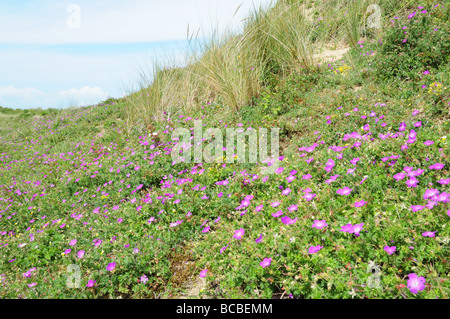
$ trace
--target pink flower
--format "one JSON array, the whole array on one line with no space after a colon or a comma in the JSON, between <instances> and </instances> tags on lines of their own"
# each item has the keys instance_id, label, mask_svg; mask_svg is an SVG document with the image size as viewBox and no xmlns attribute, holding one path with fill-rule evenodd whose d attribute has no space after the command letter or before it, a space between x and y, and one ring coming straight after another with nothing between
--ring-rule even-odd
<instances>
[{"instance_id":1,"label":"pink flower","mask_svg":"<svg viewBox=\"0 0 450 319\"><path fill-rule=\"evenodd\" d=\"M140 277L140 281L145 284L148 280L148 278L144 273L144 275Z\"/></svg>"},{"instance_id":2,"label":"pink flower","mask_svg":"<svg viewBox=\"0 0 450 319\"><path fill-rule=\"evenodd\" d=\"M392 177L398 181L399 180L401 180L405 178L405 173L400 173L396 174Z\"/></svg>"},{"instance_id":3,"label":"pink flower","mask_svg":"<svg viewBox=\"0 0 450 319\"><path fill-rule=\"evenodd\" d=\"M94 286L96 282L96 280L89 280L86 286L87 287L94 287Z\"/></svg>"},{"instance_id":4,"label":"pink flower","mask_svg":"<svg viewBox=\"0 0 450 319\"><path fill-rule=\"evenodd\" d=\"M425 289L425 283L426 281L424 277L416 277L418 276L414 273L408 274L409 278L407 282L407 286L410 291L415 294Z\"/></svg>"},{"instance_id":5,"label":"pink flower","mask_svg":"<svg viewBox=\"0 0 450 319\"><path fill-rule=\"evenodd\" d=\"M245 232L246 231L242 228L240 229L235 231L235 233L233 237L234 238L240 240L244 234Z\"/></svg>"},{"instance_id":6,"label":"pink flower","mask_svg":"<svg viewBox=\"0 0 450 319\"><path fill-rule=\"evenodd\" d=\"M366 204L368 203L363 200L360 201L358 201L354 203L354 206L357 207L361 207L365 205Z\"/></svg>"},{"instance_id":7,"label":"pink flower","mask_svg":"<svg viewBox=\"0 0 450 319\"><path fill-rule=\"evenodd\" d=\"M351 223L349 223L347 224L343 226L342 226L340 231L343 232L353 233L353 227Z\"/></svg>"},{"instance_id":8,"label":"pink flower","mask_svg":"<svg viewBox=\"0 0 450 319\"><path fill-rule=\"evenodd\" d=\"M70 241L69 245L72 246L74 246L77 242L77 240L76 239L72 239L74 240Z\"/></svg>"},{"instance_id":9,"label":"pink flower","mask_svg":"<svg viewBox=\"0 0 450 319\"><path fill-rule=\"evenodd\" d=\"M396 250L396 246L390 246L392 247L386 246L385 245L384 249L388 254L392 255Z\"/></svg>"},{"instance_id":10,"label":"pink flower","mask_svg":"<svg viewBox=\"0 0 450 319\"><path fill-rule=\"evenodd\" d=\"M261 267L262 265L262 268L268 267L271 263L272 259L270 258L264 258L264 259L260 264Z\"/></svg>"},{"instance_id":11,"label":"pink flower","mask_svg":"<svg viewBox=\"0 0 450 319\"><path fill-rule=\"evenodd\" d=\"M282 223L288 225L290 225L296 222L297 220L297 218L293 219L292 220L289 216L285 216L281 218Z\"/></svg>"},{"instance_id":12,"label":"pink flower","mask_svg":"<svg viewBox=\"0 0 450 319\"><path fill-rule=\"evenodd\" d=\"M85 251L83 250L79 251L77 253L78 258L81 259L82 259L85 253Z\"/></svg>"},{"instance_id":13,"label":"pink flower","mask_svg":"<svg viewBox=\"0 0 450 319\"><path fill-rule=\"evenodd\" d=\"M220 254L222 254L228 246L228 245L225 246L220 249Z\"/></svg>"},{"instance_id":14,"label":"pink flower","mask_svg":"<svg viewBox=\"0 0 450 319\"><path fill-rule=\"evenodd\" d=\"M312 246L308 249L308 253L313 254L319 251L324 247L322 246L318 245L316 246Z\"/></svg>"},{"instance_id":15,"label":"pink flower","mask_svg":"<svg viewBox=\"0 0 450 319\"><path fill-rule=\"evenodd\" d=\"M106 270L110 271L114 270L114 269L116 265L116 264L114 261L113 263L109 263L107 267L106 266Z\"/></svg>"},{"instance_id":16,"label":"pink flower","mask_svg":"<svg viewBox=\"0 0 450 319\"><path fill-rule=\"evenodd\" d=\"M277 218L281 216L282 214L283 216L283 214L282 210L280 210L277 212L272 214L272 216Z\"/></svg>"},{"instance_id":17,"label":"pink flower","mask_svg":"<svg viewBox=\"0 0 450 319\"><path fill-rule=\"evenodd\" d=\"M409 179L407 182L406 180L406 185L409 187L416 187L418 183L418 180L414 178Z\"/></svg>"},{"instance_id":18,"label":"pink flower","mask_svg":"<svg viewBox=\"0 0 450 319\"><path fill-rule=\"evenodd\" d=\"M320 220L315 220L313 226L312 224L312 228L322 229L323 228L328 226L328 225L325 220L318 221Z\"/></svg>"},{"instance_id":19,"label":"pink flower","mask_svg":"<svg viewBox=\"0 0 450 319\"><path fill-rule=\"evenodd\" d=\"M206 268L200 272L199 277L204 278L205 277L207 272L208 272L208 268L207 270Z\"/></svg>"},{"instance_id":20,"label":"pink flower","mask_svg":"<svg viewBox=\"0 0 450 319\"><path fill-rule=\"evenodd\" d=\"M210 226L205 227L202 231L202 233L206 233L209 232L210 228Z\"/></svg>"},{"instance_id":21,"label":"pink flower","mask_svg":"<svg viewBox=\"0 0 450 319\"><path fill-rule=\"evenodd\" d=\"M435 235L436 231L432 232L428 231L421 234L425 237L435 237Z\"/></svg>"},{"instance_id":22,"label":"pink flower","mask_svg":"<svg viewBox=\"0 0 450 319\"><path fill-rule=\"evenodd\" d=\"M343 188L338 190L339 191L335 191L339 194L342 195L349 195L353 189L350 188L346 186L346 187Z\"/></svg>"},{"instance_id":23,"label":"pink flower","mask_svg":"<svg viewBox=\"0 0 450 319\"><path fill-rule=\"evenodd\" d=\"M443 168L445 165L440 163L436 163L434 164L430 166L429 165L429 169L434 169L438 170Z\"/></svg>"},{"instance_id":24,"label":"pink flower","mask_svg":"<svg viewBox=\"0 0 450 319\"><path fill-rule=\"evenodd\" d=\"M316 198L316 194L306 193L308 194L306 194L302 197L309 201L313 199L315 196Z\"/></svg>"},{"instance_id":25,"label":"pink flower","mask_svg":"<svg viewBox=\"0 0 450 319\"><path fill-rule=\"evenodd\" d=\"M272 203L271 206L275 208L276 207L280 205L282 203L278 201L276 201Z\"/></svg>"},{"instance_id":26,"label":"pink flower","mask_svg":"<svg viewBox=\"0 0 450 319\"><path fill-rule=\"evenodd\" d=\"M355 224L353 227L352 231L349 233L354 233L355 235L355 236L359 237L360 233L360 232L363 228L364 223L359 223L361 224Z\"/></svg>"}]
</instances>

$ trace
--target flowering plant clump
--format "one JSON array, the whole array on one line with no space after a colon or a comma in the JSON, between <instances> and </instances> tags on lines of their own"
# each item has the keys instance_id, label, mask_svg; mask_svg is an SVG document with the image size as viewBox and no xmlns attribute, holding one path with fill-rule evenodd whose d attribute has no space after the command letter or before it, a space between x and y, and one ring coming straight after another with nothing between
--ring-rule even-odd
<instances>
[{"instance_id":1,"label":"flowering plant clump","mask_svg":"<svg viewBox=\"0 0 450 319\"><path fill-rule=\"evenodd\" d=\"M211 298L267 299L276 298L406 298L449 299L448 250L450 239L450 208L449 105L448 5L412 5L401 0L394 3L380 1L380 6L391 18L375 38L366 30L364 39L348 39L362 34L336 26L349 25L345 6L329 17L329 2L317 1L311 6L313 21L306 20L308 33L274 31L299 24L298 2L287 1L282 12L274 11L277 19L257 26L261 32L246 33L224 53L219 46L221 71L207 59L183 68L166 69L156 75L153 84L123 98L107 100L96 105L60 110L14 110L0 107L0 276L0 298L152 298L183 298L193 279L203 286L201 294ZM325 61L310 60L298 42L338 39L345 43L357 43L342 57ZM278 152L261 152L261 135L270 136L266 144L279 140ZM227 128L236 131L233 140L215 149L220 131L225 143ZM202 146L202 158L196 159L191 151ZM179 155L192 154L190 162ZM245 44L250 39L259 46ZM251 161L254 148L257 161ZM186 137L175 135L184 130ZM77 290L67 287L77 283Z\"/></svg>"}]
</instances>

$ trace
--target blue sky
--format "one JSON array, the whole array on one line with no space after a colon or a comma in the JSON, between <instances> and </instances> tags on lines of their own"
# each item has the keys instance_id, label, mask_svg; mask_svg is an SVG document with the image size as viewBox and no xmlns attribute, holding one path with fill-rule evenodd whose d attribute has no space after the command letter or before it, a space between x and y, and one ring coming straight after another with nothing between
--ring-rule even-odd
<instances>
[{"instance_id":1,"label":"blue sky","mask_svg":"<svg viewBox=\"0 0 450 319\"><path fill-rule=\"evenodd\" d=\"M257 6L267 7L274 1L268 0L128 0L124 1L114 0L69 1L53 0L2 0L0 4L0 106L15 108L56 107L80 106L96 103L109 97L119 97L137 88L138 68L150 69L154 60L163 64L182 63L187 46L187 26L192 33L200 30L199 37L209 37L214 29L220 34L228 28L238 33L243 24L243 19Z\"/></svg>"}]
</instances>

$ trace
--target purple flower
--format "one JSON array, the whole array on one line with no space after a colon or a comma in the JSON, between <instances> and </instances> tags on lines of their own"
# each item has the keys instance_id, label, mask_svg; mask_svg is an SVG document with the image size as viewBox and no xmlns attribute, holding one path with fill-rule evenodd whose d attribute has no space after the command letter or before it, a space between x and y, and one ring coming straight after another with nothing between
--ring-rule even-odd
<instances>
[{"instance_id":1,"label":"purple flower","mask_svg":"<svg viewBox=\"0 0 450 319\"><path fill-rule=\"evenodd\" d=\"M37 269L34 267L30 269L22 275L24 276L22 277L30 277L32 272Z\"/></svg>"},{"instance_id":2,"label":"purple flower","mask_svg":"<svg viewBox=\"0 0 450 319\"><path fill-rule=\"evenodd\" d=\"M305 175L303 175L302 179L310 179L312 176L313 175L307 174Z\"/></svg>"},{"instance_id":3,"label":"purple flower","mask_svg":"<svg viewBox=\"0 0 450 319\"><path fill-rule=\"evenodd\" d=\"M392 177L398 181L399 180L401 180L405 178L405 173L400 173L396 174Z\"/></svg>"},{"instance_id":4,"label":"purple flower","mask_svg":"<svg viewBox=\"0 0 450 319\"><path fill-rule=\"evenodd\" d=\"M442 179L438 181L436 181L442 185L446 185L450 183L450 178L446 179Z\"/></svg>"},{"instance_id":5,"label":"purple flower","mask_svg":"<svg viewBox=\"0 0 450 319\"><path fill-rule=\"evenodd\" d=\"M221 254L225 251L228 246L228 245L225 246L220 249L220 254Z\"/></svg>"},{"instance_id":6,"label":"purple flower","mask_svg":"<svg viewBox=\"0 0 450 319\"><path fill-rule=\"evenodd\" d=\"M93 242L95 247L98 247L102 242L102 240L98 239L94 239Z\"/></svg>"},{"instance_id":7,"label":"purple flower","mask_svg":"<svg viewBox=\"0 0 450 319\"><path fill-rule=\"evenodd\" d=\"M414 178L413 178L409 179L409 180L405 182L408 187L416 187L418 183L418 180Z\"/></svg>"},{"instance_id":8,"label":"purple flower","mask_svg":"<svg viewBox=\"0 0 450 319\"><path fill-rule=\"evenodd\" d=\"M263 208L263 204L260 205L255 208L255 211L260 212Z\"/></svg>"},{"instance_id":9,"label":"purple flower","mask_svg":"<svg viewBox=\"0 0 450 319\"><path fill-rule=\"evenodd\" d=\"M308 253L312 254L316 253L322 249L324 247L319 245L318 245L316 246L312 246L308 249Z\"/></svg>"},{"instance_id":10,"label":"purple flower","mask_svg":"<svg viewBox=\"0 0 450 319\"><path fill-rule=\"evenodd\" d=\"M353 227L351 223L349 223L347 224L343 226L342 226L340 231L343 232L353 233Z\"/></svg>"},{"instance_id":11,"label":"purple flower","mask_svg":"<svg viewBox=\"0 0 450 319\"><path fill-rule=\"evenodd\" d=\"M202 233L206 233L209 232L210 228L210 226L206 226L202 231Z\"/></svg>"},{"instance_id":12,"label":"purple flower","mask_svg":"<svg viewBox=\"0 0 450 319\"><path fill-rule=\"evenodd\" d=\"M81 250L77 252L77 257L80 259L82 259L85 253L85 251L83 250Z\"/></svg>"},{"instance_id":13,"label":"purple flower","mask_svg":"<svg viewBox=\"0 0 450 319\"><path fill-rule=\"evenodd\" d=\"M278 218L276 217L280 217L282 214L283 216L283 214L282 210L280 210L277 212L272 214L272 216Z\"/></svg>"},{"instance_id":14,"label":"purple flower","mask_svg":"<svg viewBox=\"0 0 450 319\"><path fill-rule=\"evenodd\" d=\"M316 194L314 194L308 193L303 196L302 197L306 199L308 201L312 200L315 196L316 198Z\"/></svg>"},{"instance_id":15,"label":"purple flower","mask_svg":"<svg viewBox=\"0 0 450 319\"><path fill-rule=\"evenodd\" d=\"M144 275L140 277L140 281L145 284L148 280L148 278L144 273Z\"/></svg>"},{"instance_id":16,"label":"purple flower","mask_svg":"<svg viewBox=\"0 0 450 319\"><path fill-rule=\"evenodd\" d=\"M70 241L69 245L72 246L74 246L77 242L77 240L76 239L72 239L74 240Z\"/></svg>"},{"instance_id":17,"label":"purple flower","mask_svg":"<svg viewBox=\"0 0 450 319\"><path fill-rule=\"evenodd\" d=\"M359 223L361 224L355 224L353 227L352 231L349 233L354 233L355 235L355 236L359 237L361 231L362 231L364 223Z\"/></svg>"},{"instance_id":18,"label":"purple flower","mask_svg":"<svg viewBox=\"0 0 450 319\"><path fill-rule=\"evenodd\" d=\"M288 195L291 191L291 189L290 188L286 188L286 189L282 191L282 195Z\"/></svg>"},{"instance_id":19,"label":"purple flower","mask_svg":"<svg viewBox=\"0 0 450 319\"><path fill-rule=\"evenodd\" d=\"M385 246L384 249L388 254L392 255L396 250L396 246Z\"/></svg>"},{"instance_id":20,"label":"purple flower","mask_svg":"<svg viewBox=\"0 0 450 319\"><path fill-rule=\"evenodd\" d=\"M291 183L294 179L295 181L296 177L292 175L289 176L285 179L289 182L287 183Z\"/></svg>"},{"instance_id":21,"label":"purple flower","mask_svg":"<svg viewBox=\"0 0 450 319\"><path fill-rule=\"evenodd\" d=\"M424 199L427 199L439 194L439 191L436 189L427 189L424 194Z\"/></svg>"},{"instance_id":22,"label":"purple flower","mask_svg":"<svg viewBox=\"0 0 450 319\"><path fill-rule=\"evenodd\" d=\"M289 216L285 216L281 218L282 223L288 225L294 224L297 220L297 218L293 219L292 220Z\"/></svg>"},{"instance_id":23,"label":"purple flower","mask_svg":"<svg viewBox=\"0 0 450 319\"><path fill-rule=\"evenodd\" d=\"M346 186L346 187L343 188L338 190L339 191L335 191L339 194L342 195L349 195L353 189L350 188Z\"/></svg>"},{"instance_id":24,"label":"purple flower","mask_svg":"<svg viewBox=\"0 0 450 319\"><path fill-rule=\"evenodd\" d=\"M429 165L429 169L434 169L438 170L443 168L444 166L445 165L440 163L436 163L434 164L430 166Z\"/></svg>"},{"instance_id":25,"label":"purple flower","mask_svg":"<svg viewBox=\"0 0 450 319\"><path fill-rule=\"evenodd\" d=\"M94 287L96 280L89 280L86 286L87 287Z\"/></svg>"},{"instance_id":26,"label":"purple flower","mask_svg":"<svg viewBox=\"0 0 450 319\"><path fill-rule=\"evenodd\" d=\"M116 264L114 261L113 263L109 263L107 267L106 266L106 270L110 271L114 270L114 269L116 265Z\"/></svg>"},{"instance_id":27,"label":"purple flower","mask_svg":"<svg viewBox=\"0 0 450 319\"><path fill-rule=\"evenodd\" d=\"M206 268L200 272L199 277L204 278L205 277L207 272L208 272L208 268L207 270Z\"/></svg>"},{"instance_id":28,"label":"purple flower","mask_svg":"<svg viewBox=\"0 0 450 319\"><path fill-rule=\"evenodd\" d=\"M425 208L424 206L418 205L412 205L411 208L413 212L419 211Z\"/></svg>"},{"instance_id":29,"label":"purple flower","mask_svg":"<svg viewBox=\"0 0 450 319\"><path fill-rule=\"evenodd\" d=\"M264 259L260 264L261 267L262 265L262 268L268 267L271 263L272 259L270 258L264 258Z\"/></svg>"},{"instance_id":30,"label":"purple flower","mask_svg":"<svg viewBox=\"0 0 450 319\"><path fill-rule=\"evenodd\" d=\"M69 254L71 251L71 249L66 249L64 252L65 255Z\"/></svg>"},{"instance_id":31,"label":"purple flower","mask_svg":"<svg viewBox=\"0 0 450 319\"><path fill-rule=\"evenodd\" d=\"M432 141L428 140L423 143L423 144L428 146L434 144L434 142Z\"/></svg>"},{"instance_id":32,"label":"purple flower","mask_svg":"<svg viewBox=\"0 0 450 319\"><path fill-rule=\"evenodd\" d=\"M271 206L275 208L276 207L280 205L282 203L278 201L276 201L272 203Z\"/></svg>"},{"instance_id":33,"label":"purple flower","mask_svg":"<svg viewBox=\"0 0 450 319\"><path fill-rule=\"evenodd\" d=\"M328 226L328 225L325 220L320 220L322 221L316 220L314 220L314 225L313 223L312 228L322 229L323 228Z\"/></svg>"},{"instance_id":34,"label":"purple flower","mask_svg":"<svg viewBox=\"0 0 450 319\"><path fill-rule=\"evenodd\" d=\"M28 285L30 288L31 288L37 285L36 283L32 283Z\"/></svg>"},{"instance_id":35,"label":"purple flower","mask_svg":"<svg viewBox=\"0 0 450 319\"><path fill-rule=\"evenodd\" d=\"M263 237L262 232L259 237L256 239L255 240L256 243L260 243L261 242Z\"/></svg>"},{"instance_id":36,"label":"purple flower","mask_svg":"<svg viewBox=\"0 0 450 319\"><path fill-rule=\"evenodd\" d=\"M354 206L357 207L361 207L365 205L366 204L368 203L363 200L360 201L358 201L354 203Z\"/></svg>"},{"instance_id":37,"label":"purple flower","mask_svg":"<svg viewBox=\"0 0 450 319\"><path fill-rule=\"evenodd\" d=\"M436 231L432 232L428 231L421 234L425 237L435 237L435 235Z\"/></svg>"},{"instance_id":38,"label":"purple flower","mask_svg":"<svg viewBox=\"0 0 450 319\"><path fill-rule=\"evenodd\" d=\"M234 238L240 240L244 234L245 232L246 231L242 228L240 229L235 231L235 233L233 237Z\"/></svg>"},{"instance_id":39,"label":"purple flower","mask_svg":"<svg viewBox=\"0 0 450 319\"><path fill-rule=\"evenodd\" d=\"M410 291L415 294L425 289L425 283L426 281L424 277L416 277L418 276L414 273L408 274L409 278L407 282L407 286Z\"/></svg>"}]
</instances>

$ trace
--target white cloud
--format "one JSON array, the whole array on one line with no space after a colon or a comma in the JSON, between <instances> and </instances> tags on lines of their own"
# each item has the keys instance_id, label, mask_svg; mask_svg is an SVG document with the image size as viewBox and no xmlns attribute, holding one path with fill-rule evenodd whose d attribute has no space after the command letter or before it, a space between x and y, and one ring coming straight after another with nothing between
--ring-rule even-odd
<instances>
[{"instance_id":1,"label":"white cloud","mask_svg":"<svg viewBox=\"0 0 450 319\"><path fill-rule=\"evenodd\" d=\"M21 108L25 105L31 105L37 100L42 99L45 95L45 93L35 88L18 88L11 86L4 87L0 87L0 106L16 108Z\"/></svg>"},{"instance_id":2,"label":"white cloud","mask_svg":"<svg viewBox=\"0 0 450 319\"><path fill-rule=\"evenodd\" d=\"M102 101L109 97L108 93L103 91L100 87L93 87L85 86L79 89L74 88L57 92L44 92L35 88L18 88L11 86L0 87L0 106L25 109L30 108L69 107L67 106L84 106L94 104Z\"/></svg>"},{"instance_id":3,"label":"white cloud","mask_svg":"<svg viewBox=\"0 0 450 319\"><path fill-rule=\"evenodd\" d=\"M85 86L80 89L73 88L69 90L66 90L59 92L59 96L70 103L74 102L78 106L83 106L97 103L107 98L108 94L99 87L93 87Z\"/></svg>"},{"instance_id":4,"label":"white cloud","mask_svg":"<svg viewBox=\"0 0 450 319\"><path fill-rule=\"evenodd\" d=\"M36 96L42 95L45 94L41 91L35 88L16 88L12 86L9 86L5 87L0 87L0 99L4 96L21 96L25 98L32 98Z\"/></svg>"}]
</instances>

